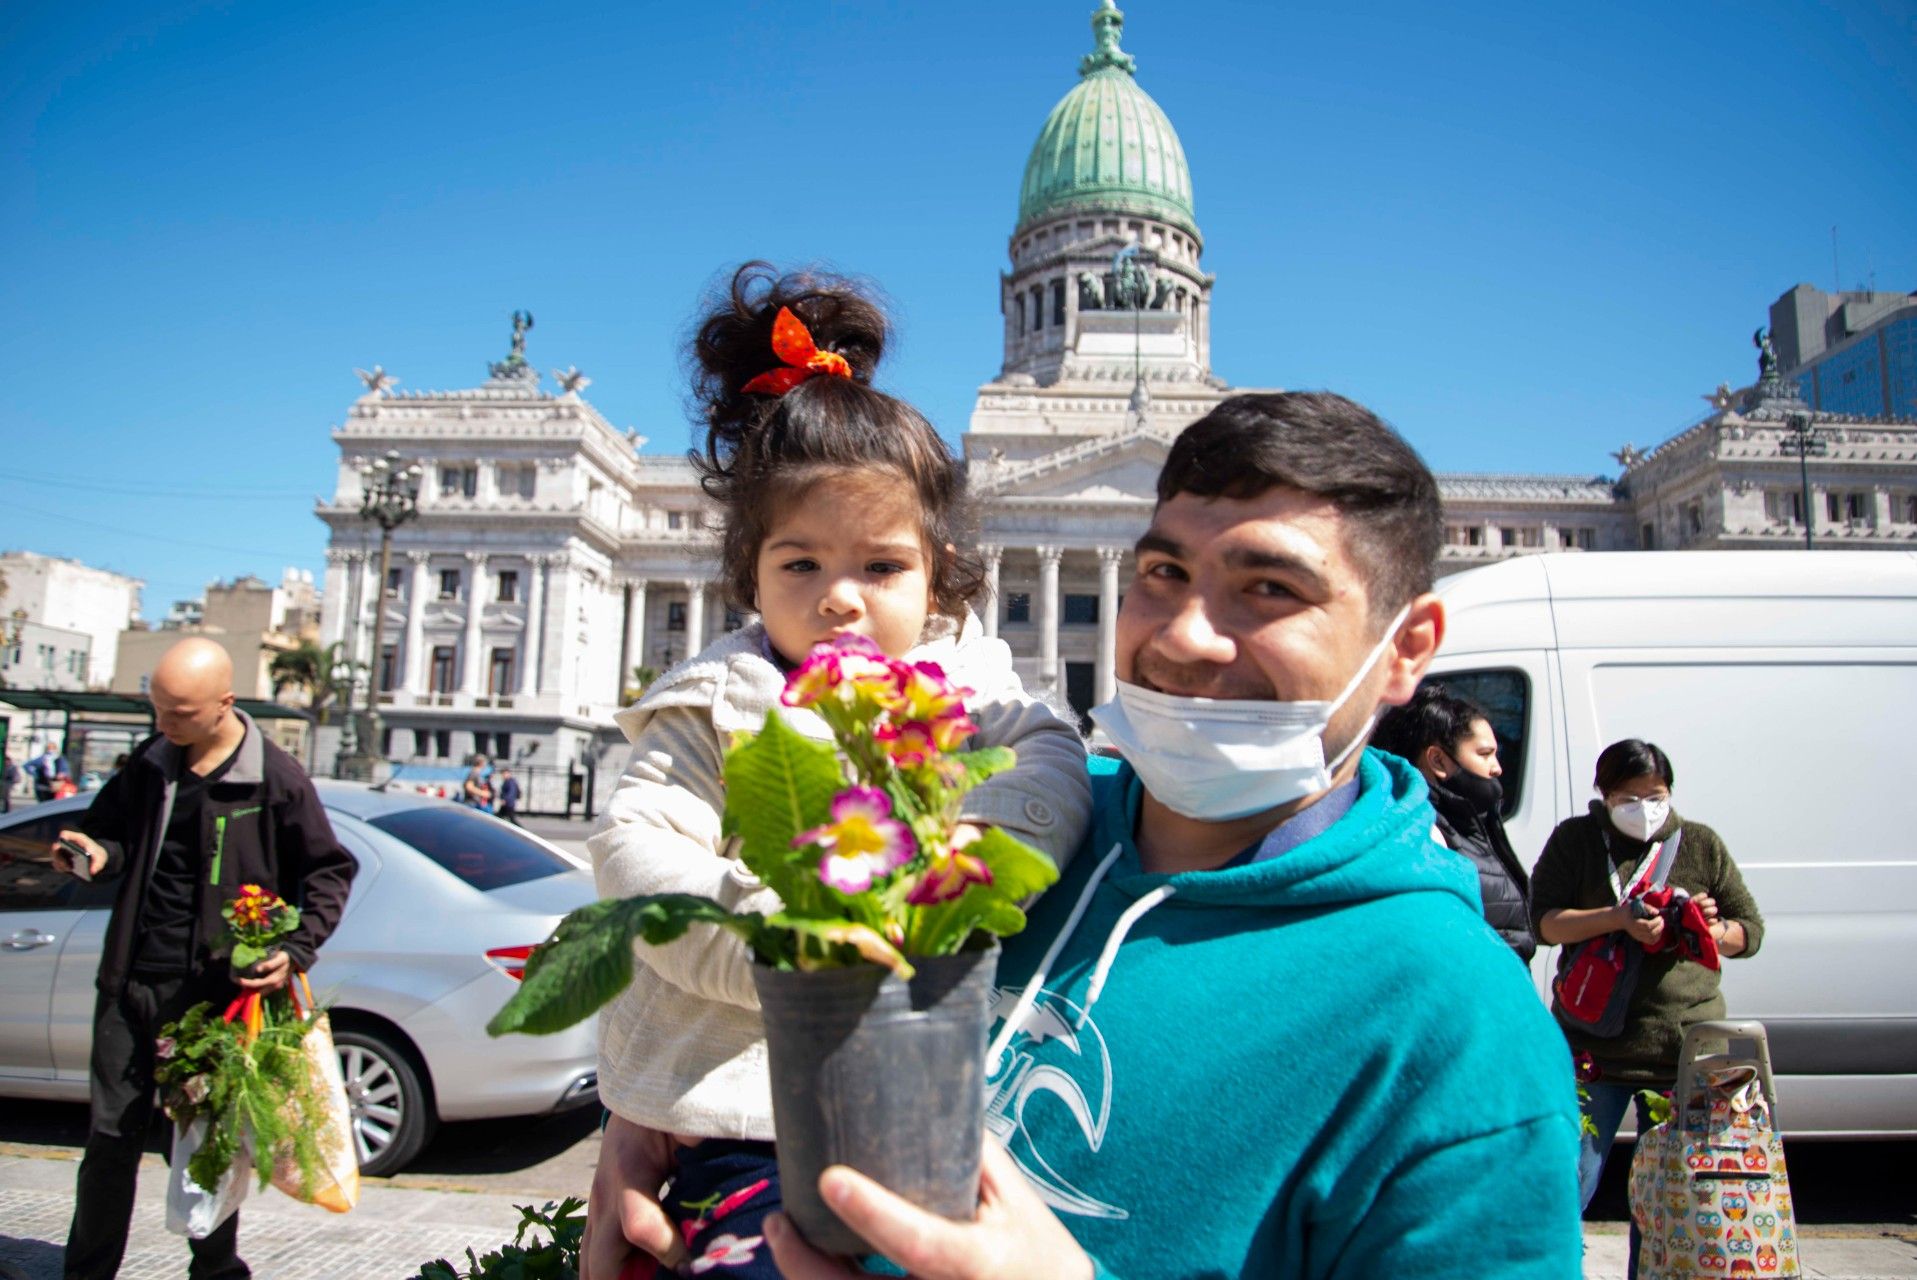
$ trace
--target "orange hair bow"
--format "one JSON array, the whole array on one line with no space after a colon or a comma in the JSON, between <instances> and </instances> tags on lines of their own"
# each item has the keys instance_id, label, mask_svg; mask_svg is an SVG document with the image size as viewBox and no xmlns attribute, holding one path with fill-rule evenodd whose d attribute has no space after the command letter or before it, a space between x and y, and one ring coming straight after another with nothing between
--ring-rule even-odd
<instances>
[{"instance_id":1,"label":"orange hair bow","mask_svg":"<svg viewBox=\"0 0 1917 1280\"><path fill-rule=\"evenodd\" d=\"M847 360L837 353L819 350L805 324L787 307L781 307L775 319L772 338L773 351L786 367L773 369L755 376L741 388L742 393L757 393L780 396L813 376L822 375L852 378L852 370Z\"/></svg>"}]
</instances>

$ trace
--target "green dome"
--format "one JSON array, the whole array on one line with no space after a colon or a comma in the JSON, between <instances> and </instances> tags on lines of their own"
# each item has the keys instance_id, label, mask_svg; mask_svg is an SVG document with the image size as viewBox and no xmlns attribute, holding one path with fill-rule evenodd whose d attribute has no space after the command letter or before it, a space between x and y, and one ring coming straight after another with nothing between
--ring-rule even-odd
<instances>
[{"instance_id":1,"label":"green dome","mask_svg":"<svg viewBox=\"0 0 1917 1280\"><path fill-rule=\"evenodd\" d=\"M1179 140L1167 116L1134 79L1135 60L1118 48L1124 17L1112 0L1104 0L1092 19L1097 47L1080 62L1081 81L1052 109L1029 156L1022 181L1016 234L1039 221L1082 211L1119 212L1158 218L1197 236L1189 169Z\"/></svg>"}]
</instances>

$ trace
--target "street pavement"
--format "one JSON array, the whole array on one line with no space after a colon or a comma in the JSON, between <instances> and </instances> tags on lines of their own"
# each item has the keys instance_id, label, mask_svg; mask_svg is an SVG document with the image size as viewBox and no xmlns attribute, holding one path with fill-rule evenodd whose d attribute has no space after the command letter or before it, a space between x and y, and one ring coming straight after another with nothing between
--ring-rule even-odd
<instances>
[{"instance_id":1,"label":"street pavement","mask_svg":"<svg viewBox=\"0 0 1917 1280\"><path fill-rule=\"evenodd\" d=\"M519 1220L516 1204L539 1205L585 1191L597 1153L597 1132L576 1119L523 1122L547 1130L535 1136L534 1151L508 1155L510 1129L499 1124L465 1126L436 1142L418 1167L393 1179L366 1179L358 1208L345 1216L298 1204L275 1191L254 1192L242 1210L241 1251L261 1280L403 1280L435 1256L461 1262L467 1246L480 1253L509 1239ZM79 1152L76 1147L0 1141L0 1280L58 1280ZM1917 1226L1804 1226L1799 1233L1806 1276L1824 1280L1910 1280L1917 1275ZM165 1166L157 1154L148 1154L141 1165L139 1197L126 1264L120 1274L127 1280L181 1276L189 1257L184 1240L163 1230ZM1628 1239L1621 1221L1586 1223L1585 1280L1623 1280ZM529 1154L537 1156L583 1126L584 1133L562 1150L515 1168Z\"/></svg>"}]
</instances>

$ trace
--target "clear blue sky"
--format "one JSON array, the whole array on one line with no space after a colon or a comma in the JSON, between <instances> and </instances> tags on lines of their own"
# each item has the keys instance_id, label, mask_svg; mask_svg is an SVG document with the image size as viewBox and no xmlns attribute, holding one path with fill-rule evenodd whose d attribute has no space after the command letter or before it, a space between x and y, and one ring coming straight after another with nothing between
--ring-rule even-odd
<instances>
[{"instance_id":1,"label":"clear blue sky","mask_svg":"<svg viewBox=\"0 0 1917 1280\"><path fill-rule=\"evenodd\" d=\"M1000 355L996 289L1026 150L1090 44L1090 0L982 0L976 3L408 3L54 4L39 0L0 9L0 291L9 334L0 351L0 546L67 555L146 578L149 618L213 578L322 565L313 495L332 491L337 452L328 435L360 388L351 370L381 362L411 389L471 387L504 351L512 308L536 313L529 351L542 371L575 363L595 379L587 398L666 452L688 444L677 347L700 290L722 266L751 256L824 261L877 279L897 304L904 343L882 378L956 436ZM1617 445L1655 443L1698 416L1704 391L1752 376L1751 334L1776 296L1801 280L1830 287L1834 223L1844 287L1917 289L1917 7L1907 3L1256 3L1130 0L1125 45L1184 140L1216 290L1214 366L1235 384L1335 388L1379 408L1442 470L1608 471Z\"/></svg>"}]
</instances>

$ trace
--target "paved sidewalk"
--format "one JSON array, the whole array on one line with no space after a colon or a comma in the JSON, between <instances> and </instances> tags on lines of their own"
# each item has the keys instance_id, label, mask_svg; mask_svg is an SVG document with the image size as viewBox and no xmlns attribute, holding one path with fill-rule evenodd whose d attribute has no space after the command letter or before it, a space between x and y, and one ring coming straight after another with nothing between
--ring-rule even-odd
<instances>
[{"instance_id":1,"label":"paved sidewalk","mask_svg":"<svg viewBox=\"0 0 1917 1280\"><path fill-rule=\"evenodd\" d=\"M424 1262L440 1256L462 1263L466 1246L482 1252L507 1241L520 1218L514 1203L543 1203L542 1197L400 1188L368 1180L356 1210L340 1216L295 1202L275 1190L254 1191L241 1210L241 1251L259 1280L405 1280ZM0 1156L0 1279L57 1280L70 1217L76 1164L72 1159ZM143 1161L130 1246L119 1276L124 1280L176 1280L185 1275L189 1258L186 1240L164 1230L165 1164L151 1155Z\"/></svg>"},{"instance_id":2,"label":"paved sidewalk","mask_svg":"<svg viewBox=\"0 0 1917 1280\"><path fill-rule=\"evenodd\" d=\"M241 1250L259 1280L406 1280L422 1262L441 1256L461 1262L466 1246L481 1251L506 1242L519 1219L515 1203L542 1203L557 1196L395 1186L380 1179L365 1183L360 1204L352 1213L338 1216L294 1202L275 1191L255 1192L242 1210ZM66 1153L40 1155L0 1155L0 1280L58 1280L62 1248L71 1213L75 1157ZM1912 1280L1917 1277L1917 1239L1861 1234L1825 1234L1814 1230L1801 1239L1806 1275L1814 1280ZM143 1162L131 1244L121 1275L125 1280L176 1280L185 1273L188 1255L184 1240L163 1230L164 1164L150 1155ZM1624 1280L1627 1237L1615 1223L1586 1227L1585 1280Z\"/></svg>"},{"instance_id":3,"label":"paved sidewalk","mask_svg":"<svg viewBox=\"0 0 1917 1280\"><path fill-rule=\"evenodd\" d=\"M1877 1235L1836 1235L1813 1231L1810 1235L1798 1233L1805 1280L1909 1280L1917 1275L1917 1244L1911 1240ZM1622 1224L1586 1225L1583 1280L1625 1280L1629 1238Z\"/></svg>"}]
</instances>

